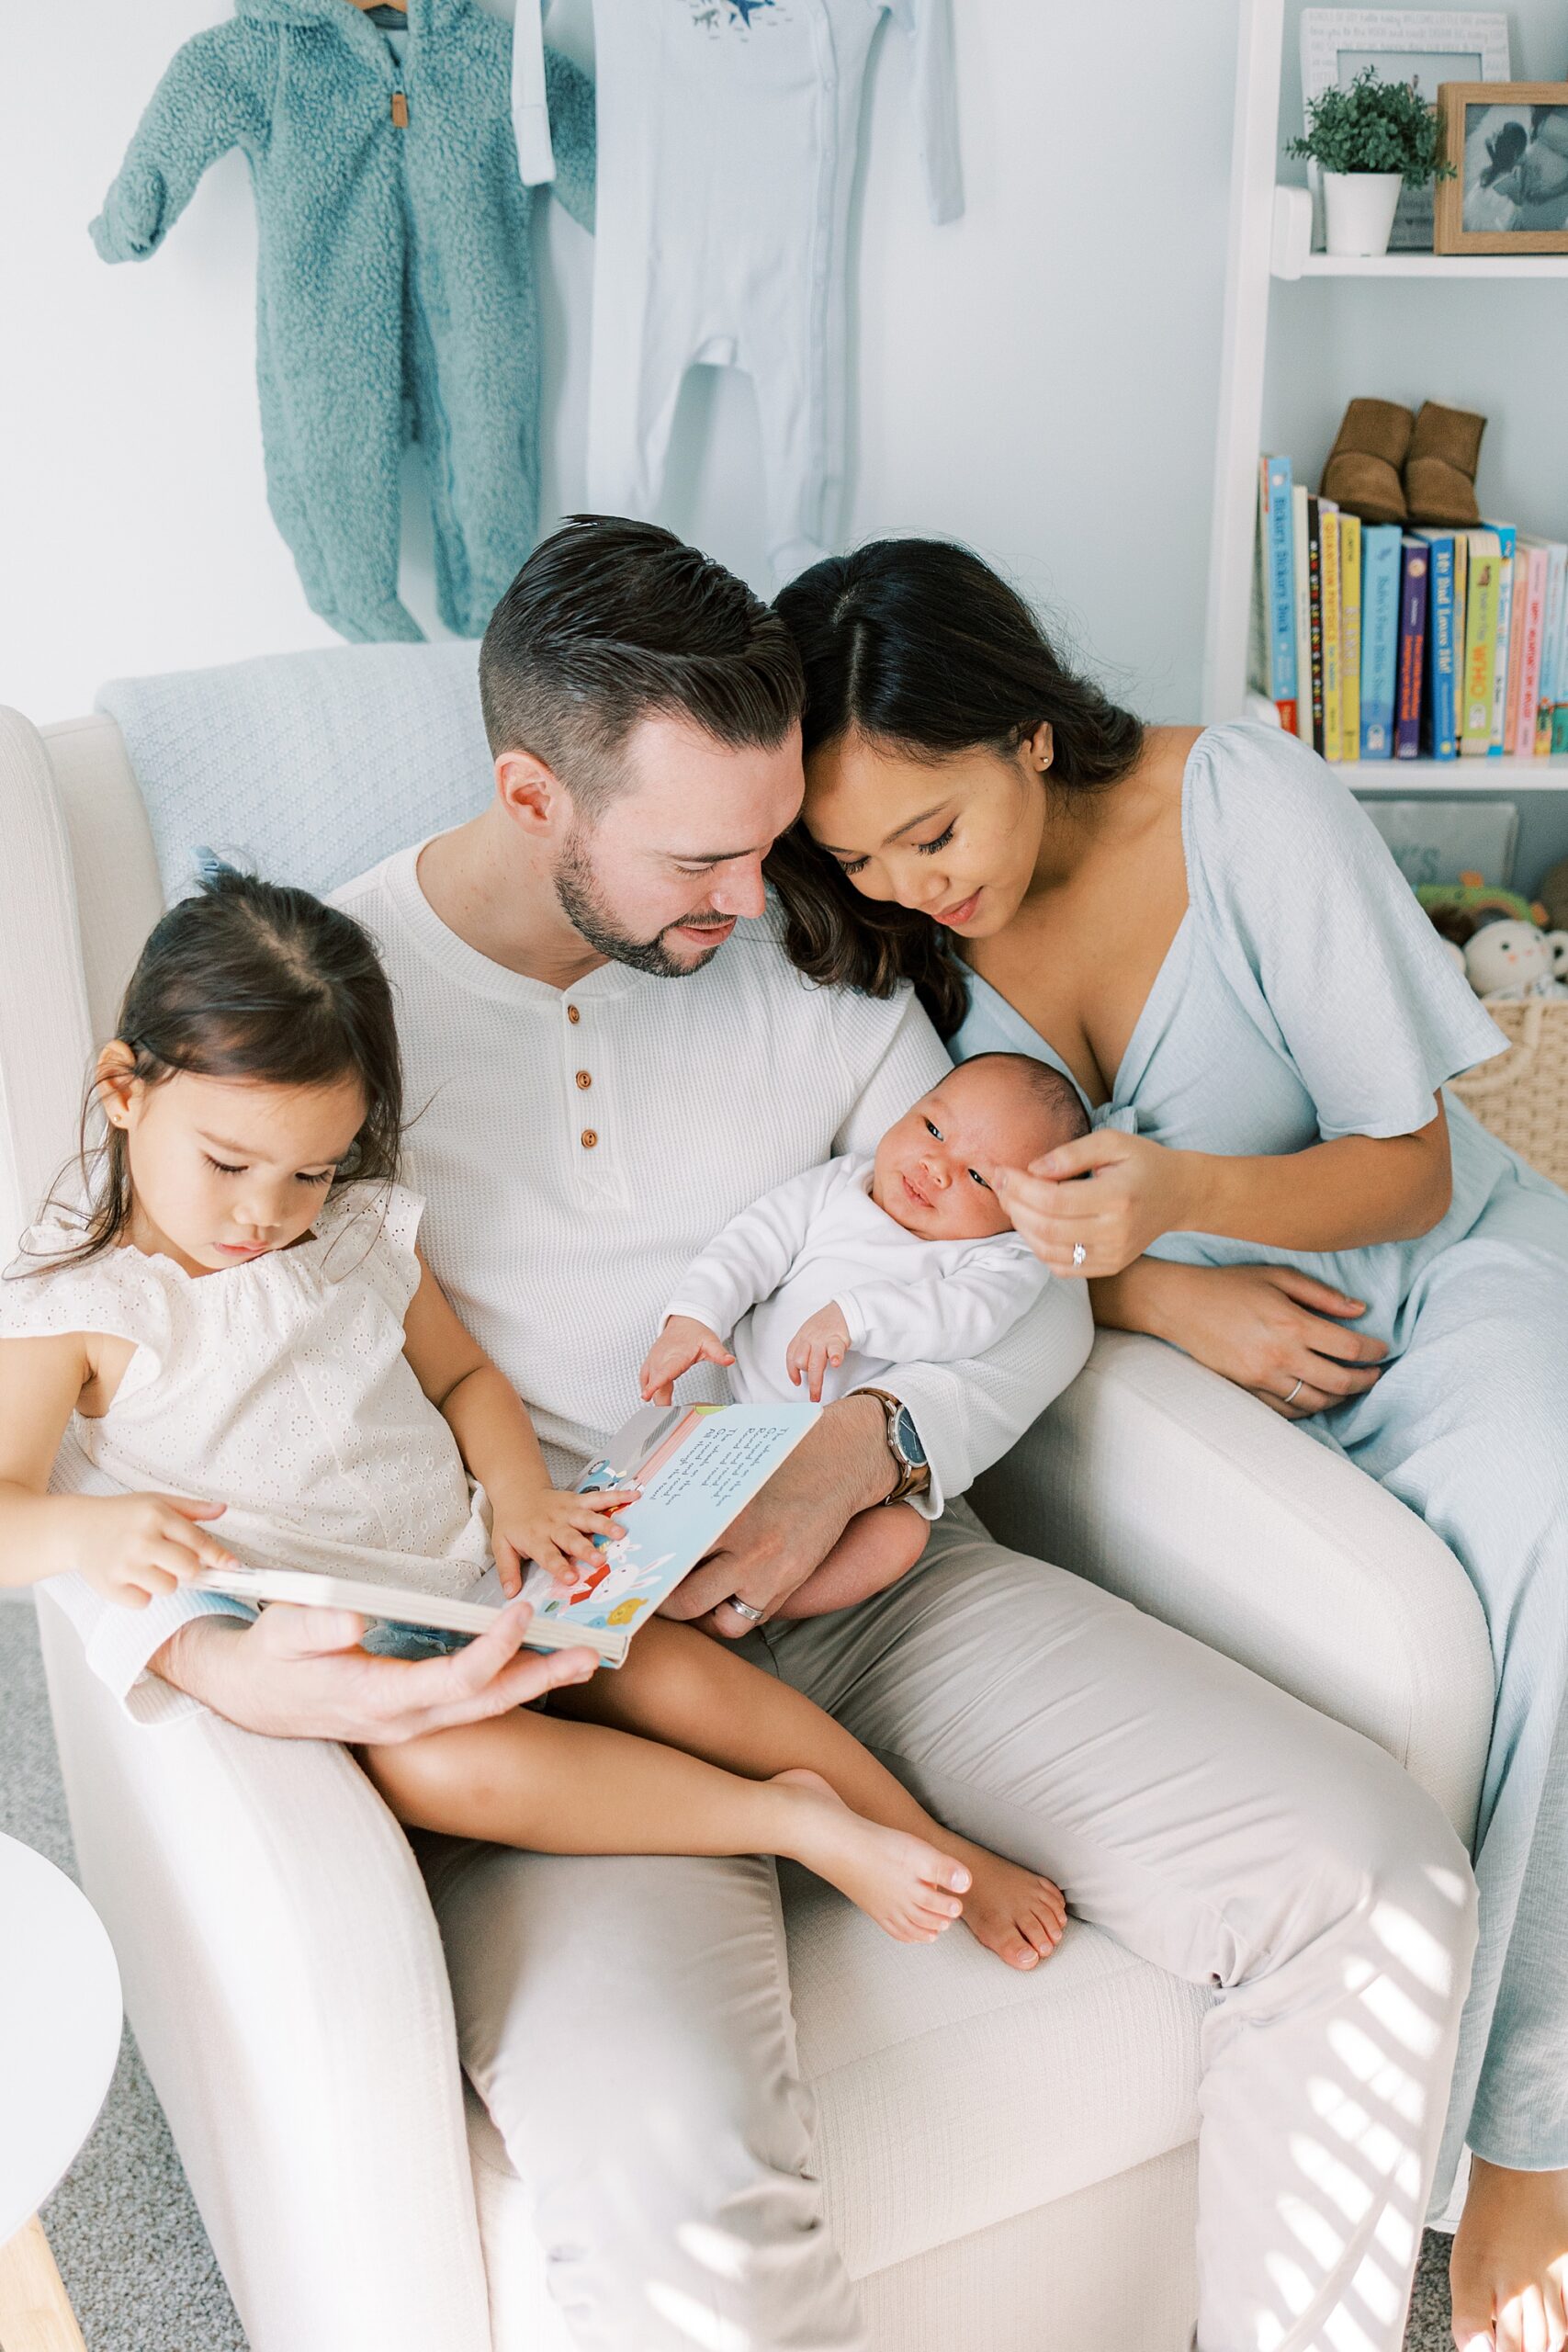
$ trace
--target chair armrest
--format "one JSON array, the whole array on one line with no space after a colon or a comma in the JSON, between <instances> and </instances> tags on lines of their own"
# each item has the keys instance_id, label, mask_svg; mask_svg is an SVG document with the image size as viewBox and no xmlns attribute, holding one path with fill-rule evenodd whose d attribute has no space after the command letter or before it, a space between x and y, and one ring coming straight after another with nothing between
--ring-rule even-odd
<instances>
[{"instance_id":1,"label":"chair armrest","mask_svg":"<svg viewBox=\"0 0 1568 2352\"><path fill-rule=\"evenodd\" d=\"M1066 1566L1201 1640L1383 1746L1436 1797L1466 1840L1472 1833L1493 1713L1494 1672L1482 1606L1452 1552L1414 1514L1347 1460L1176 1350L1142 1336L1101 1332L1083 1374L972 1492L976 1509L998 1540Z\"/></svg>"},{"instance_id":2,"label":"chair armrest","mask_svg":"<svg viewBox=\"0 0 1568 2352\"><path fill-rule=\"evenodd\" d=\"M20 713L0 706L0 1265L9 1261L17 1239L74 1144L91 1042L69 841L47 753L37 731Z\"/></svg>"},{"instance_id":3,"label":"chair armrest","mask_svg":"<svg viewBox=\"0 0 1568 2352\"><path fill-rule=\"evenodd\" d=\"M51 1704L83 1883L117 1948L129 2015L254 2352L491 2352L491 2341L448 1982L434 1919L406 1838L346 1751L332 1744L258 1738L202 1710L153 1727L134 1724L86 1666L73 1628L47 1595L38 1607Z\"/></svg>"}]
</instances>

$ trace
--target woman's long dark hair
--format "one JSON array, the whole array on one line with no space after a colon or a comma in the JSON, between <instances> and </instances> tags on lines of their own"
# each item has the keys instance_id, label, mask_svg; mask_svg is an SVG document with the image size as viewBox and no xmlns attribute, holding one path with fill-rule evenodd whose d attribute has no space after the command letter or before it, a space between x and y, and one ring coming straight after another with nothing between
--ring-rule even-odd
<instances>
[{"instance_id":1,"label":"woman's long dark hair","mask_svg":"<svg viewBox=\"0 0 1568 2352\"><path fill-rule=\"evenodd\" d=\"M167 910L146 942L122 1002L116 1034L134 1054L133 1075L152 1087L180 1072L305 1088L356 1076L366 1094L367 1114L338 1178L392 1182L397 1175L402 1119L401 1073L389 986L369 937L356 922L303 890L273 885L210 863L196 893ZM95 1079L84 1104L77 1160L82 1206L71 1213L82 1234L77 1247L42 1263L83 1263L115 1247L129 1227L133 1207L127 1136L111 1123L99 1141L94 1133L101 1090Z\"/></svg>"},{"instance_id":2,"label":"woman's long dark hair","mask_svg":"<svg viewBox=\"0 0 1568 2352\"><path fill-rule=\"evenodd\" d=\"M911 537L874 541L852 553L818 561L781 592L774 603L800 648L806 676L804 752L852 732L931 764L982 748L1010 760L1043 722L1054 730L1049 788L1064 794L1093 789L1126 775L1143 750L1143 723L1060 662L1026 602L974 553L953 543ZM966 1009L963 973L943 932L919 912L864 898L797 822L772 851L766 870L784 910L786 949L798 968L819 983L847 983L878 998L911 979L941 1035L952 1035Z\"/></svg>"}]
</instances>

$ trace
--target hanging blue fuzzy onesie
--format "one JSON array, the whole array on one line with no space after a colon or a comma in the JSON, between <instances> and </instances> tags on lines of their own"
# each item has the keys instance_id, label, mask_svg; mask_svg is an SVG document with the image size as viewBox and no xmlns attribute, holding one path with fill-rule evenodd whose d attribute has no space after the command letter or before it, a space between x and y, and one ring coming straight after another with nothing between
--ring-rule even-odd
<instances>
[{"instance_id":1,"label":"hanging blue fuzzy onesie","mask_svg":"<svg viewBox=\"0 0 1568 2352\"><path fill-rule=\"evenodd\" d=\"M143 259L155 250L211 162L238 143L251 164L259 226L257 371L269 501L313 609L349 640L417 639L423 633L398 597L400 455L410 434L423 445L432 492L438 610L453 631L477 637L534 543L537 526L538 313L528 226L534 192L521 182L510 112L511 28L468 0L409 0L403 59L350 0L239 0L235 17L186 42L156 89L91 234L106 260ZM592 226L595 112L591 84L553 51L545 59L559 196L574 217Z\"/></svg>"}]
</instances>

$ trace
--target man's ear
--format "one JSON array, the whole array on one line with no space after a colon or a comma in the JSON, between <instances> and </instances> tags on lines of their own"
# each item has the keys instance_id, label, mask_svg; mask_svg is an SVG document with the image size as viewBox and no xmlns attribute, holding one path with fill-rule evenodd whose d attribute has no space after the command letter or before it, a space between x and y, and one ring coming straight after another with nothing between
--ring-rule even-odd
<instances>
[{"instance_id":1,"label":"man's ear","mask_svg":"<svg viewBox=\"0 0 1568 2352\"><path fill-rule=\"evenodd\" d=\"M498 797L506 814L530 834L541 835L557 830L565 812L568 796L552 768L536 755L521 749L502 752L494 762Z\"/></svg>"},{"instance_id":2,"label":"man's ear","mask_svg":"<svg viewBox=\"0 0 1568 2352\"><path fill-rule=\"evenodd\" d=\"M124 1040L115 1039L105 1045L96 1059L95 1083L98 1105L111 1125L126 1128L134 1093L141 1082L135 1077L135 1053Z\"/></svg>"}]
</instances>

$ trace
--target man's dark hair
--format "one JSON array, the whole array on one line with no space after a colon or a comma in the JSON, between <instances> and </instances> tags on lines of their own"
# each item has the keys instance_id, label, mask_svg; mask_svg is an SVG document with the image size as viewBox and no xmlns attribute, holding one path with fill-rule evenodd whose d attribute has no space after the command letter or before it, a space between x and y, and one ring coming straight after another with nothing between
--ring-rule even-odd
<instances>
[{"instance_id":1,"label":"man's dark hair","mask_svg":"<svg viewBox=\"0 0 1568 2352\"><path fill-rule=\"evenodd\" d=\"M586 818L597 818L623 784L618 756L636 724L655 713L683 717L721 744L734 748L774 748L798 719L805 692L800 657L788 626L728 570L658 526L615 517L573 515L531 555L494 610L480 648L479 672L483 715L492 753L525 750L549 765Z\"/></svg>"},{"instance_id":2,"label":"man's dark hair","mask_svg":"<svg viewBox=\"0 0 1568 2352\"><path fill-rule=\"evenodd\" d=\"M1010 1064L1021 1071L1040 1108L1063 1125L1065 1131L1057 1140L1062 1146L1091 1132L1091 1124L1076 1085L1052 1065L1023 1053L997 1049L970 1057L954 1067L959 1070L990 1062Z\"/></svg>"}]
</instances>

